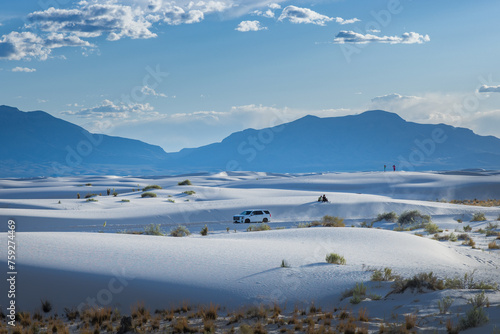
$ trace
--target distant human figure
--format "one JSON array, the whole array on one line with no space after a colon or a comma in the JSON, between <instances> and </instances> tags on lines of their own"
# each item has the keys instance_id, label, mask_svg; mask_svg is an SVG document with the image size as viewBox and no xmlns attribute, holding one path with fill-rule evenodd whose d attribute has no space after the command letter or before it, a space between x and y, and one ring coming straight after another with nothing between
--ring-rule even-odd
<instances>
[{"instance_id":1,"label":"distant human figure","mask_svg":"<svg viewBox=\"0 0 500 334\"><path fill-rule=\"evenodd\" d=\"M384 165L384 173L386 170L386 165Z\"/></svg>"},{"instance_id":2,"label":"distant human figure","mask_svg":"<svg viewBox=\"0 0 500 334\"><path fill-rule=\"evenodd\" d=\"M393 165L393 171L396 171L396 165Z\"/></svg>"},{"instance_id":3,"label":"distant human figure","mask_svg":"<svg viewBox=\"0 0 500 334\"><path fill-rule=\"evenodd\" d=\"M328 202L328 200L325 194L322 196L322 202Z\"/></svg>"},{"instance_id":4,"label":"distant human figure","mask_svg":"<svg viewBox=\"0 0 500 334\"><path fill-rule=\"evenodd\" d=\"M318 199L318 202L322 202L323 198L324 197L320 195Z\"/></svg>"}]
</instances>

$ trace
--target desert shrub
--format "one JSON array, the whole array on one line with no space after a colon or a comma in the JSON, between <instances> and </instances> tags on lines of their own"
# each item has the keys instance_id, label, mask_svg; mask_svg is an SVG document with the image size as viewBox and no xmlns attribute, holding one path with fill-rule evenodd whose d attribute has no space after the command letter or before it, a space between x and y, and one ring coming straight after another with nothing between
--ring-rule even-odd
<instances>
[{"instance_id":1,"label":"desert shrub","mask_svg":"<svg viewBox=\"0 0 500 334\"><path fill-rule=\"evenodd\" d=\"M345 265L346 263L346 261L344 257L338 254L334 253L330 253L326 255L326 262L332 264Z\"/></svg>"},{"instance_id":2,"label":"desert shrub","mask_svg":"<svg viewBox=\"0 0 500 334\"><path fill-rule=\"evenodd\" d=\"M472 305L475 308L485 307L489 307L489 300L484 291L481 291L481 293L477 294L473 297L469 299L468 300L468 304Z\"/></svg>"},{"instance_id":3,"label":"desert shrub","mask_svg":"<svg viewBox=\"0 0 500 334\"><path fill-rule=\"evenodd\" d=\"M85 186L92 186L92 183L86 183Z\"/></svg>"},{"instance_id":4,"label":"desert shrub","mask_svg":"<svg viewBox=\"0 0 500 334\"><path fill-rule=\"evenodd\" d=\"M192 185L191 181L188 179L186 179L186 180L178 182L178 185L182 186L187 185Z\"/></svg>"},{"instance_id":5,"label":"desert shrub","mask_svg":"<svg viewBox=\"0 0 500 334\"><path fill-rule=\"evenodd\" d=\"M370 222L372 223L366 223L368 222L364 221L360 224L360 227L365 228L372 228L374 224L374 221Z\"/></svg>"},{"instance_id":6,"label":"desert shrub","mask_svg":"<svg viewBox=\"0 0 500 334\"><path fill-rule=\"evenodd\" d=\"M88 202L98 202L98 200L94 198L89 198L85 201Z\"/></svg>"},{"instance_id":7,"label":"desert shrub","mask_svg":"<svg viewBox=\"0 0 500 334\"><path fill-rule=\"evenodd\" d=\"M400 226L404 226L409 225L422 227L431 222L431 218L429 215L425 215L421 214L418 210L413 210L411 211L406 211L401 214L398 219L397 222Z\"/></svg>"},{"instance_id":8,"label":"desert shrub","mask_svg":"<svg viewBox=\"0 0 500 334\"><path fill-rule=\"evenodd\" d=\"M93 193L87 193L84 198L89 198L97 196L97 194Z\"/></svg>"},{"instance_id":9,"label":"desert shrub","mask_svg":"<svg viewBox=\"0 0 500 334\"><path fill-rule=\"evenodd\" d=\"M47 300L41 300L42 311L45 313L47 313L51 312L52 308L52 305L50 301L46 299Z\"/></svg>"},{"instance_id":10,"label":"desert shrub","mask_svg":"<svg viewBox=\"0 0 500 334\"><path fill-rule=\"evenodd\" d=\"M374 222L378 222L384 220L392 222L396 222L398 219L398 215L393 211L391 212L387 212L380 214L378 214L376 220L375 218Z\"/></svg>"},{"instance_id":11,"label":"desert shrub","mask_svg":"<svg viewBox=\"0 0 500 334\"><path fill-rule=\"evenodd\" d=\"M187 190L189 191L184 191L183 193L188 195L192 195L196 194L196 192L192 190Z\"/></svg>"},{"instance_id":12,"label":"desert shrub","mask_svg":"<svg viewBox=\"0 0 500 334\"><path fill-rule=\"evenodd\" d=\"M345 227L345 225L343 222L344 220L345 219L334 216L325 215L322 219L322 226L329 227Z\"/></svg>"},{"instance_id":13,"label":"desert shrub","mask_svg":"<svg viewBox=\"0 0 500 334\"><path fill-rule=\"evenodd\" d=\"M449 296L447 296L437 302L440 314L446 314L451 306L453 302L453 299Z\"/></svg>"},{"instance_id":14,"label":"desert shrub","mask_svg":"<svg viewBox=\"0 0 500 334\"><path fill-rule=\"evenodd\" d=\"M130 202L130 200L128 199L122 199L121 202Z\"/></svg>"},{"instance_id":15,"label":"desert shrub","mask_svg":"<svg viewBox=\"0 0 500 334\"><path fill-rule=\"evenodd\" d=\"M173 325L173 333L196 333L198 330L195 328L189 327L188 321L186 317L178 317L180 318L176 318L176 320L174 324Z\"/></svg>"},{"instance_id":16,"label":"desert shrub","mask_svg":"<svg viewBox=\"0 0 500 334\"><path fill-rule=\"evenodd\" d=\"M81 194L77 193L77 199L80 199L80 195Z\"/></svg>"},{"instance_id":17,"label":"desert shrub","mask_svg":"<svg viewBox=\"0 0 500 334\"><path fill-rule=\"evenodd\" d=\"M153 189L162 189L162 187L158 185L149 185L145 187L141 190L143 191L147 191Z\"/></svg>"},{"instance_id":18,"label":"desert shrub","mask_svg":"<svg viewBox=\"0 0 500 334\"><path fill-rule=\"evenodd\" d=\"M312 224L310 223L299 223L297 226L297 228L307 228L312 226Z\"/></svg>"},{"instance_id":19,"label":"desert shrub","mask_svg":"<svg viewBox=\"0 0 500 334\"><path fill-rule=\"evenodd\" d=\"M383 273L382 270L376 269L374 270L371 279L373 281L390 281L396 278L396 277L397 276L392 274L392 269L387 267L383 269Z\"/></svg>"},{"instance_id":20,"label":"desert shrub","mask_svg":"<svg viewBox=\"0 0 500 334\"><path fill-rule=\"evenodd\" d=\"M488 243L488 249L500 249L500 246L495 242L497 241L490 241L492 242Z\"/></svg>"},{"instance_id":21,"label":"desert shrub","mask_svg":"<svg viewBox=\"0 0 500 334\"><path fill-rule=\"evenodd\" d=\"M476 214L475 212L471 221L475 222L478 221L486 221L486 219L485 214L481 212L477 212Z\"/></svg>"},{"instance_id":22,"label":"desert shrub","mask_svg":"<svg viewBox=\"0 0 500 334\"><path fill-rule=\"evenodd\" d=\"M200 233L203 237L204 236L208 235L208 228L206 224L201 230Z\"/></svg>"},{"instance_id":23,"label":"desert shrub","mask_svg":"<svg viewBox=\"0 0 500 334\"><path fill-rule=\"evenodd\" d=\"M449 236L449 241L454 242L458 241L458 238L455 233L452 232Z\"/></svg>"},{"instance_id":24,"label":"desert shrub","mask_svg":"<svg viewBox=\"0 0 500 334\"><path fill-rule=\"evenodd\" d=\"M173 228L170 232L170 236L177 237L182 237L187 236L191 234L187 227L180 225L174 229Z\"/></svg>"},{"instance_id":25,"label":"desert shrub","mask_svg":"<svg viewBox=\"0 0 500 334\"><path fill-rule=\"evenodd\" d=\"M281 263L280 267L284 268L288 268L290 267L289 263L285 260L283 259Z\"/></svg>"},{"instance_id":26,"label":"desert shrub","mask_svg":"<svg viewBox=\"0 0 500 334\"><path fill-rule=\"evenodd\" d=\"M113 196L116 197L117 197L118 193L115 191L114 193L113 191Z\"/></svg>"},{"instance_id":27,"label":"desert shrub","mask_svg":"<svg viewBox=\"0 0 500 334\"><path fill-rule=\"evenodd\" d=\"M64 308L64 313L69 322L77 319L79 316L80 315L78 310L74 308Z\"/></svg>"},{"instance_id":28,"label":"desert shrub","mask_svg":"<svg viewBox=\"0 0 500 334\"><path fill-rule=\"evenodd\" d=\"M473 307L473 308L467 311L464 317L460 318L459 322L459 326L460 330L465 330L469 328L472 328L481 326L487 323L488 323L489 319L488 316L485 311L484 308L478 307L480 308Z\"/></svg>"},{"instance_id":29,"label":"desert shrub","mask_svg":"<svg viewBox=\"0 0 500 334\"><path fill-rule=\"evenodd\" d=\"M141 194L142 199L143 198L148 197L154 198L152 197L157 197L157 194L152 192L145 192Z\"/></svg>"},{"instance_id":30,"label":"desert shrub","mask_svg":"<svg viewBox=\"0 0 500 334\"><path fill-rule=\"evenodd\" d=\"M248 232L253 231L264 231L273 229L267 224L263 223L258 225L252 224L247 228L247 230Z\"/></svg>"},{"instance_id":31,"label":"desert shrub","mask_svg":"<svg viewBox=\"0 0 500 334\"><path fill-rule=\"evenodd\" d=\"M500 232L498 232L490 230L486 230L486 236L500 236Z\"/></svg>"},{"instance_id":32,"label":"desert shrub","mask_svg":"<svg viewBox=\"0 0 500 334\"><path fill-rule=\"evenodd\" d=\"M175 203L175 200L173 199L169 199L171 198L167 199L167 201L171 203Z\"/></svg>"},{"instance_id":33,"label":"desert shrub","mask_svg":"<svg viewBox=\"0 0 500 334\"><path fill-rule=\"evenodd\" d=\"M429 223L425 225L425 231L430 234L434 234L439 232L440 230L438 225L434 223Z\"/></svg>"},{"instance_id":34,"label":"desert shrub","mask_svg":"<svg viewBox=\"0 0 500 334\"><path fill-rule=\"evenodd\" d=\"M486 230L491 231L498 228L499 225L500 224L496 223L489 222L485 228Z\"/></svg>"},{"instance_id":35,"label":"desert shrub","mask_svg":"<svg viewBox=\"0 0 500 334\"><path fill-rule=\"evenodd\" d=\"M146 235L150 235L163 236L164 234L161 230L161 225L159 224L151 224L145 227L144 228L144 233L142 233Z\"/></svg>"},{"instance_id":36,"label":"desert shrub","mask_svg":"<svg viewBox=\"0 0 500 334\"><path fill-rule=\"evenodd\" d=\"M469 238L463 241L462 243L463 245L472 246L470 247L475 248L476 244L474 240L473 239L469 237Z\"/></svg>"},{"instance_id":37,"label":"desert shrub","mask_svg":"<svg viewBox=\"0 0 500 334\"><path fill-rule=\"evenodd\" d=\"M356 285L354 288L344 291L341 297L341 299L346 299L344 298L353 297L350 299L350 303L354 304L358 304L365 298L367 290L367 287L363 284L365 283L356 283Z\"/></svg>"},{"instance_id":38,"label":"desert shrub","mask_svg":"<svg viewBox=\"0 0 500 334\"><path fill-rule=\"evenodd\" d=\"M472 227L469 225L467 225L463 227L464 232L470 232L472 231Z\"/></svg>"},{"instance_id":39,"label":"desert shrub","mask_svg":"<svg viewBox=\"0 0 500 334\"><path fill-rule=\"evenodd\" d=\"M414 276L410 279L397 278L392 286L393 292L398 293L403 293L406 289L417 290L418 292L422 292L426 289L433 290L443 290L445 287L444 281L435 276L432 272L427 273L420 273Z\"/></svg>"}]
</instances>

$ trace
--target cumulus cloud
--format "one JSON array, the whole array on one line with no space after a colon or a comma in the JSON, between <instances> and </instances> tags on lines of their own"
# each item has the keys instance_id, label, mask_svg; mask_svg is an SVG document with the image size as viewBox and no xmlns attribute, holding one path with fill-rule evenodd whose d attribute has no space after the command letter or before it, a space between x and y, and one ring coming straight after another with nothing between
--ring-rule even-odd
<instances>
[{"instance_id":1,"label":"cumulus cloud","mask_svg":"<svg viewBox=\"0 0 500 334\"><path fill-rule=\"evenodd\" d=\"M267 30L267 27L263 27L259 21L241 21L235 30L242 32L256 31L263 30Z\"/></svg>"},{"instance_id":2,"label":"cumulus cloud","mask_svg":"<svg viewBox=\"0 0 500 334\"><path fill-rule=\"evenodd\" d=\"M16 67L11 70L13 72L28 72L28 73L32 72L36 72L36 69L32 68L22 67Z\"/></svg>"},{"instance_id":3,"label":"cumulus cloud","mask_svg":"<svg viewBox=\"0 0 500 334\"><path fill-rule=\"evenodd\" d=\"M378 43L401 44L421 44L430 41L430 37L427 35L422 35L418 33L412 32L406 32L400 36L380 36L369 34L363 34L352 31L340 31L334 39L334 43L340 44L349 43L361 44L372 43Z\"/></svg>"},{"instance_id":4,"label":"cumulus cloud","mask_svg":"<svg viewBox=\"0 0 500 334\"><path fill-rule=\"evenodd\" d=\"M129 37L135 39L156 37L156 35L149 30L152 24L144 18L144 14L142 10L128 6L111 3L89 3L82 0L77 8L69 9L57 9L52 7L44 11L39 11L29 14L27 18L30 23L29 27L39 28L43 31L70 34L83 38L98 37L104 34L107 35L108 40L118 40L124 37Z\"/></svg>"},{"instance_id":5,"label":"cumulus cloud","mask_svg":"<svg viewBox=\"0 0 500 334\"><path fill-rule=\"evenodd\" d=\"M164 94L156 92L154 89L148 86L143 86L141 89L141 93L143 93L145 95L158 97L162 97L166 98L168 96Z\"/></svg>"},{"instance_id":6,"label":"cumulus cloud","mask_svg":"<svg viewBox=\"0 0 500 334\"><path fill-rule=\"evenodd\" d=\"M401 101L405 100L407 101L418 100L422 98L415 96L405 96L395 93L391 93L393 94L389 94L381 96L376 97L371 100L374 103L392 103L396 101Z\"/></svg>"},{"instance_id":7,"label":"cumulus cloud","mask_svg":"<svg viewBox=\"0 0 500 334\"><path fill-rule=\"evenodd\" d=\"M67 46L72 47L78 46L81 47L94 47L94 45L75 36L69 36L62 34L52 33L42 37L31 32L12 32L0 38L0 59L16 60L36 58L42 60L46 60L53 49Z\"/></svg>"},{"instance_id":8,"label":"cumulus cloud","mask_svg":"<svg viewBox=\"0 0 500 334\"><path fill-rule=\"evenodd\" d=\"M155 109L148 103L143 104L137 103L115 103L109 100L105 100L100 104L91 108L84 108L77 111L64 111L60 113L64 115L76 116L84 118L105 119L107 118L112 119L127 119L144 116L149 117L158 115L158 113L152 111Z\"/></svg>"},{"instance_id":9,"label":"cumulus cloud","mask_svg":"<svg viewBox=\"0 0 500 334\"><path fill-rule=\"evenodd\" d=\"M496 86L494 86L482 85L479 89L478 91L481 93L489 93L493 92L500 93L500 85Z\"/></svg>"},{"instance_id":10,"label":"cumulus cloud","mask_svg":"<svg viewBox=\"0 0 500 334\"><path fill-rule=\"evenodd\" d=\"M323 26L325 26L328 21L334 21L340 24L349 24L361 21L356 18L346 20L342 18L338 17L331 17L324 15L318 13L312 10L307 8L302 8L291 5L284 8L281 15L278 19L280 21L288 20L292 23L297 24L305 23L303 24L313 24Z\"/></svg>"},{"instance_id":11,"label":"cumulus cloud","mask_svg":"<svg viewBox=\"0 0 500 334\"><path fill-rule=\"evenodd\" d=\"M151 0L148 5L148 9L151 13L145 17L150 21L155 22L161 21L170 25L191 24L201 22L204 18L206 14L208 14L225 11L233 7L233 4L225 1L212 1L204 2L206 1L190 2L184 6L179 5L175 2L170 2L159 0Z\"/></svg>"}]
</instances>

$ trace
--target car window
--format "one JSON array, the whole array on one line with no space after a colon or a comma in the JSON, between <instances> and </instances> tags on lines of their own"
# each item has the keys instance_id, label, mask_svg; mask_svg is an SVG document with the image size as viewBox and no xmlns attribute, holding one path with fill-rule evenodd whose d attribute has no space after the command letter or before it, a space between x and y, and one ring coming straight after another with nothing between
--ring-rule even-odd
<instances>
[{"instance_id":1,"label":"car window","mask_svg":"<svg viewBox=\"0 0 500 334\"><path fill-rule=\"evenodd\" d=\"M250 215L252 211L250 211L246 210L248 211L244 211L240 214L243 215Z\"/></svg>"},{"instance_id":2,"label":"car window","mask_svg":"<svg viewBox=\"0 0 500 334\"><path fill-rule=\"evenodd\" d=\"M270 214L270 212L266 210L263 212L266 214Z\"/></svg>"},{"instance_id":3,"label":"car window","mask_svg":"<svg viewBox=\"0 0 500 334\"><path fill-rule=\"evenodd\" d=\"M261 211L254 211L254 213L253 211L254 215L261 215L264 213Z\"/></svg>"}]
</instances>

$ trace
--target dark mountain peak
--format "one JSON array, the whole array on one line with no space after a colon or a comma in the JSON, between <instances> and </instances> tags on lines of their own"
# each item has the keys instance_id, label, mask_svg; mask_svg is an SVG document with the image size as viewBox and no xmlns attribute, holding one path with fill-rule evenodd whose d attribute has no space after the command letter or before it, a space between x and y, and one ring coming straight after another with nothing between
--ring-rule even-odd
<instances>
[{"instance_id":1,"label":"dark mountain peak","mask_svg":"<svg viewBox=\"0 0 500 334\"><path fill-rule=\"evenodd\" d=\"M382 110L370 110L362 113L358 115L355 116L357 116L364 119L371 119L377 121L393 120L398 121L405 121L405 120L395 113Z\"/></svg>"},{"instance_id":2,"label":"dark mountain peak","mask_svg":"<svg viewBox=\"0 0 500 334\"><path fill-rule=\"evenodd\" d=\"M14 107L9 106L5 105L0 105L0 113L2 114L6 114L23 113L20 110Z\"/></svg>"}]
</instances>

